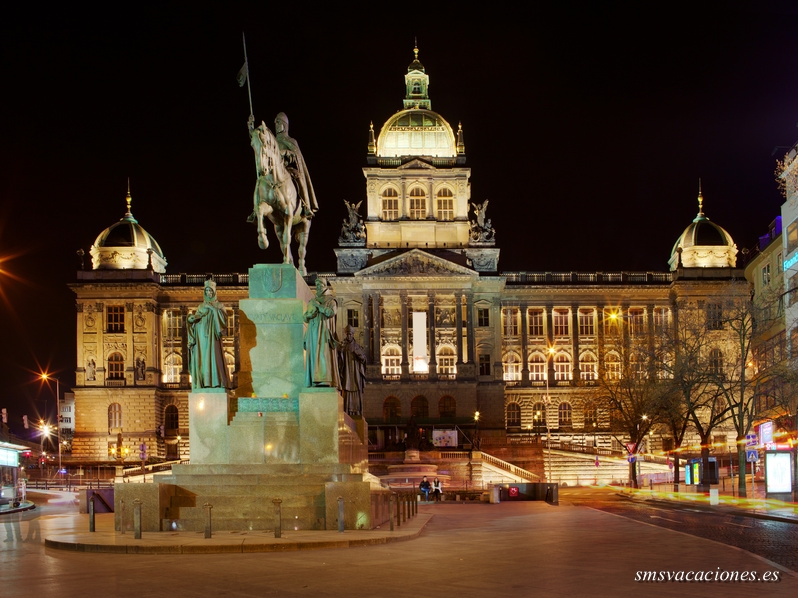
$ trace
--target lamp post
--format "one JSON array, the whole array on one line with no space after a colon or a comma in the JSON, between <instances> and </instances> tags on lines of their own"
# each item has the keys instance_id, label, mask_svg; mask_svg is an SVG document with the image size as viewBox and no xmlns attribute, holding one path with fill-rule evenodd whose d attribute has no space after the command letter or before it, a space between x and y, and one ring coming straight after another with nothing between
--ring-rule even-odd
<instances>
[{"instance_id":1,"label":"lamp post","mask_svg":"<svg viewBox=\"0 0 798 598\"><path fill-rule=\"evenodd\" d=\"M62 467L61 427L60 425L61 421L60 402L60 380L56 377L54 377L45 372L40 375L41 380L45 381L54 380L56 383L56 424L58 443L58 474L60 478Z\"/></svg>"},{"instance_id":2,"label":"lamp post","mask_svg":"<svg viewBox=\"0 0 798 598\"><path fill-rule=\"evenodd\" d=\"M547 459L548 471L547 480L550 484L552 480L551 445L550 447L551 440L548 420L550 400L549 387L550 360L555 351L556 350L552 347L547 348L546 369L545 375L546 387L546 396L543 404L546 406L545 416L545 420L547 436Z\"/></svg>"},{"instance_id":3,"label":"lamp post","mask_svg":"<svg viewBox=\"0 0 798 598\"><path fill-rule=\"evenodd\" d=\"M50 430L50 425L45 423L44 420L40 420L40 428L41 434L40 443L41 469L44 470L46 463L46 454L43 447L45 437L49 438Z\"/></svg>"},{"instance_id":4,"label":"lamp post","mask_svg":"<svg viewBox=\"0 0 798 598\"><path fill-rule=\"evenodd\" d=\"M473 449L479 451L481 442L479 436L479 424L480 412L476 410L474 416L475 426L475 430L473 442Z\"/></svg>"}]
</instances>

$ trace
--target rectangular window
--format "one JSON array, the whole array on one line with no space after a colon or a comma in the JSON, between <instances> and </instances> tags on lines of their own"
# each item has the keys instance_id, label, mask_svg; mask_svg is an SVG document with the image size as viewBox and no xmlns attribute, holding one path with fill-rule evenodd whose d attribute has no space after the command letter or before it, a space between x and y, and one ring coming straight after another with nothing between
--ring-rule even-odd
<instances>
[{"instance_id":1,"label":"rectangular window","mask_svg":"<svg viewBox=\"0 0 798 598\"><path fill-rule=\"evenodd\" d=\"M605 336L611 337L620 335L621 313L620 309L605 309L603 316L603 327Z\"/></svg>"},{"instance_id":2,"label":"rectangular window","mask_svg":"<svg viewBox=\"0 0 798 598\"><path fill-rule=\"evenodd\" d=\"M798 248L798 219L789 224L787 228L787 253L788 255L794 251Z\"/></svg>"},{"instance_id":3,"label":"rectangular window","mask_svg":"<svg viewBox=\"0 0 798 598\"><path fill-rule=\"evenodd\" d=\"M490 314L488 308L477 308L477 326L482 327L486 327L490 326Z\"/></svg>"},{"instance_id":4,"label":"rectangular window","mask_svg":"<svg viewBox=\"0 0 798 598\"><path fill-rule=\"evenodd\" d=\"M530 309L527 314L528 320L528 335L532 337L538 337L542 338L544 335L544 312L540 309Z\"/></svg>"},{"instance_id":5,"label":"rectangular window","mask_svg":"<svg viewBox=\"0 0 798 598\"><path fill-rule=\"evenodd\" d=\"M722 305L719 303L707 303L705 307L706 319L706 326L708 330L723 330L723 320Z\"/></svg>"},{"instance_id":6,"label":"rectangular window","mask_svg":"<svg viewBox=\"0 0 798 598\"><path fill-rule=\"evenodd\" d=\"M169 309L164 312L163 327L163 336L165 340L171 340L181 338L183 322L183 318L180 309Z\"/></svg>"},{"instance_id":7,"label":"rectangular window","mask_svg":"<svg viewBox=\"0 0 798 598\"><path fill-rule=\"evenodd\" d=\"M410 205L409 216L411 220L422 220L426 218L426 197L413 197L411 194L410 201Z\"/></svg>"},{"instance_id":8,"label":"rectangular window","mask_svg":"<svg viewBox=\"0 0 798 598\"><path fill-rule=\"evenodd\" d=\"M353 328L359 328L359 311L356 309L347 309L347 325Z\"/></svg>"},{"instance_id":9,"label":"rectangular window","mask_svg":"<svg viewBox=\"0 0 798 598\"><path fill-rule=\"evenodd\" d=\"M762 285L767 287L770 283L771 277L770 263L762 267Z\"/></svg>"},{"instance_id":10,"label":"rectangular window","mask_svg":"<svg viewBox=\"0 0 798 598\"><path fill-rule=\"evenodd\" d=\"M386 221L393 221L398 220L398 198L384 198L383 200L382 219Z\"/></svg>"},{"instance_id":11,"label":"rectangular window","mask_svg":"<svg viewBox=\"0 0 798 598\"><path fill-rule=\"evenodd\" d=\"M662 331L667 329L668 323L668 308L656 307L653 311L653 326L656 331Z\"/></svg>"},{"instance_id":12,"label":"rectangular window","mask_svg":"<svg viewBox=\"0 0 798 598\"><path fill-rule=\"evenodd\" d=\"M779 274L783 272L783 253L779 252L778 254L777 261L777 271Z\"/></svg>"},{"instance_id":13,"label":"rectangular window","mask_svg":"<svg viewBox=\"0 0 798 598\"><path fill-rule=\"evenodd\" d=\"M489 376L491 373L491 358L490 354L479 354L479 376Z\"/></svg>"},{"instance_id":14,"label":"rectangular window","mask_svg":"<svg viewBox=\"0 0 798 598\"><path fill-rule=\"evenodd\" d=\"M579 322L579 333L580 337L590 337L595 335L594 318L594 310L579 310L578 314Z\"/></svg>"},{"instance_id":15,"label":"rectangular window","mask_svg":"<svg viewBox=\"0 0 798 598\"><path fill-rule=\"evenodd\" d=\"M555 337L569 336L569 310L565 309L555 309L553 312L553 331Z\"/></svg>"},{"instance_id":16,"label":"rectangular window","mask_svg":"<svg viewBox=\"0 0 798 598\"><path fill-rule=\"evenodd\" d=\"M504 335L507 336L519 336L519 318L520 314L518 308L503 308L502 311Z\"/></svg>"},{"instance_id":17,"label":"rectangular window","mask_svg":"<svg viewBox=\"0 0 798 598\"><path fill-rule=\"evenodd\" d=\"M226 328L222 331L222 335L226 337L231 337L235 336L235 312L232 310L226 310Z\"/></svg>"},{"instance_id":18,"label":"rectangular window","mask_svg":"<svg viewBox=\"0 0 798 598\"><path fill-rule=\"evenodd\" d=\"M112 333L122 333L125 331L124 322L124 306L108 306L106 314L107 320L107 332Z\"/></svg>"},{"instance_id":19,"label":"rectangular window","mask_svg":"<svg viewBox=\"0 0 798 598\"><path fill-rule=\"evenodd\" d=\"M439 197L437 199L437 208L438 220L443 221L450 221L454 220L454 206L452 197Z\"/></svg>"},{"instance_id":20,"label":"rectangular window","mask_svg":"<svg viewBox=\"0 0 798 598\"><path fill-rule=\"evenodd\" d=\"M637 336L642 335L645 331L645 313L643 309L636 308L628 310L629 328L629 334L632 336Z\"/></svg>"}]
</instances>

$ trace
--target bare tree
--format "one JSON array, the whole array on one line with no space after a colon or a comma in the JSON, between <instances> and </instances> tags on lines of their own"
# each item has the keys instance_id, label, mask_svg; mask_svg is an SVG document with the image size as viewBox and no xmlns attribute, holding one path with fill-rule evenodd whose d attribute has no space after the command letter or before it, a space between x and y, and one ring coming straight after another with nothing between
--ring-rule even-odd
<instances>
[{"instance_id":1,"label":"bare tree","mask_svg":"<svg viewBox=\"0 0 798 598\"><path fill-rule=\"evenodd\" d=\"M629 482L632 487L638 487L636 460L641 449L643 441L654 426L662 421L668 389L655 373L660 362L654 350L651 333L630 335L628 330L619 324L617 328L617 334L610 334L605 342L603 366L599 369L599 377L593 400L597 406L609 412L611 434L626 448L629 459Z\"/></svg>"},{"instance_id":2,"label":"bare tree","mask_svg":"<svg viewBox=\"0 0 798 598\"><path fill-rule=\"evenodd\" d=\"M725 377L724 352L728 338L718 318L722 313L714 299L704 300L691 299L673 303L673 322L661 336L664 372L672 391L666 419L672 422L671 428L680 445L688 426L693 426L700 439L702 466L701 488L708 490L713 477L710 465L710 449L713 431L730 417L730 409L721 396L717 383ZM673 483L678 484L678 461Z\"/></svg>"}]
</instances>

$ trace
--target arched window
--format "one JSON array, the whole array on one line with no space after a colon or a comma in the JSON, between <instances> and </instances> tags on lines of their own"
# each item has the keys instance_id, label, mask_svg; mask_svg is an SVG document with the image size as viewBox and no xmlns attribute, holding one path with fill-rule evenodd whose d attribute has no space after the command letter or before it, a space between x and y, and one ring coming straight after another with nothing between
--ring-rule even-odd
<instances>
[{"instance_id":1,"label":"arched window","mask_svg":"<svg viewBox=\"0 0 798 598\"><path fill-rule=\"evenodd\" d=\"M108 408L108 424L109 430L117 429L122 427L122 409L120 403L112 403Z\"/></svg>"},{"instance_id":2,"label":"arched window","mask_svg":"<svg viewBox=\"0 0 798 598\"><path fill-rule=\"evenodd\" d=\"M560 352L555 356L554 360L555 380L562 381L571 380L571 359L566 353Z\"/></svg>"},{"instance_id":3,"label":"arched window","mask_svg":"<svg viewBox=\"0 0 798 598\"><path fill-rule=\"evenodd\" d=\"M181 356L175 353L172 353L165 358L164 363L164 383L180 383L180 375L182 368L182 360Z\"/></svg>"},{"instance_id":4,"label":"arched window","mask_svg":"<svg viewBox=\"0 0 798 598\"><path fill-rule=\"evenodd\" d=\"M595 356L591 353L583 353L580 360L580 380L590 381L595 380L597 376L596 366L597 364Z\"/></svg>"},{"instance_id":5,"label":"arched window","mask_svg":"<svg viewBox=\"0 0 798 598\"><path fill-rule=\"evenodd\" d=\"M412 399L411 404L411 415L417 419L427 419L429 416L429 407L427 398L421 394Z\"/></svg>"},{"instance_id":6,"label":"arched window","mask_svg":"<svg viewBox=\"0 0 798 598\"><path fill-rule=\"evenodd\" d=\"M536 353L530 356L528 367L529 367L529 379L535 381L545 381L547 377L546 359L540 353Z\"/></svg>"},{"instance_id":7,"label":"arched window","mask_svg":"<svg viewBox=\"0 0 798 598\"><path fill-rule=\"evenodd\" d=\"M395 346L387 346L383 349L382 360L382 376L401 376L401 352L399 348Z\"/></svg>"},{"instance_id":8,"label":"arched window","mask_svg":"<svg viewBox=\"0 0 798 598\"><path fill-rule=\"evenodd\" d=\"M392 187L387 187L383 190L381 199L382 205L382 220L387 221L394 221L399 219L399 199L397 190Z\"/></svg>"},{"instance_id":9,"label":"arched window","mask_svg":"<svg viewBox=\"0 0 798 598\"><path fill-rule=\"evenodd\" d=\"M437 193L437 219L440 221L450 221L454 220L454 196L452 190L446 187L442 187Z\"/></svg>"},{"instance_id":10,"label":"arched window","mask_svg":"<svg viewBox=\"0 0 798 598\"><path fill-rule=\"evenodd\" d=\"M164 417L164 422L165 434L168 436L174 436L178 434L179 427L179 415L178 408L174 405L168 405L165 410Z\"/></svg>"},{"instance_id":11,"label":"arched window","mask_svg":"<svg viewBox=\"0 0 798 598\"><path fill-rule=\"evenodd\" d=\"M121 353L115 352L108 356L108 379L119 380L124 379L124 359Z\"/></svg>"},{"instance_id":12,"label":"arched window","mask_svg":"<svg viewBox=\"0 0 798 598\"><path fill-rule=\"evenodd\" d=\"M543 402L538 402L533 405L532 412L533 428L538 432L546 429L546 406Z\"/></svg>"},{"instance_id":13,"label":"arched window","mask_svg":"<svg viewBox=\"0 0 798 598\"><path fill-rule=\"evenodd\" d=\"M615 381L620 380L621 376L621 363L618 354L614 352L610 352L605 357L605 379Z\"/></svg>"},{"instance_id":14,"label":"arched window","mask_svg":"<svg viewBox=\"0 0 798 598\"><path fill-rule=\"evenodd\" d=\"M560 427L572 425L572 408L570 404L566 402L559 404L558 413L558 422Z\"/></svg>"},{"instance_id":15,"label":"arched window","mask_svg":"<svg viewBox=\"0 0 798 598\"><path fill-rule=\"evenodd\" d=\"M437 354L437 370L438 374L446 376L454 376L456 373L456 357L454 349L449 346L444 345L439 347Z\"/></svg>"},{"instance_id":16,"label":"arched window","mask_svg":"<svg viewBox=\"0 0 798 598\"><path fill-rule=\"evenodd\" d=\"M440 418L456 418L456 403L455 398L449 395L445 395L439 399L439 414Z\"/></svg>"},{"instance_id":17,"label":"arched window","mask_svg":"<svg viewBox=\"0 0 798 598\"><path fill-rule=\"evenodd\" d=\"M507 404L506 411L506 418L507 422L506 424L508 428L515 427L517 428L521 426L521 409L519 403L512 402Z\"/></svg>"},{"instance_id":18,"label":"arched window","mask_svg":"<svg viewBox=\"0 0 798 598\"><path fill-rule=\"evenodd\" d=\"M411 189L409 195L409 218L412 220L422 220L426 218L426 194L423 188L418 186Z\"/></svg>"},{"instance_id":19,"label":"arched window","mask_svg":"<svg viewBox=\"0 0 798 598\"><path fill-rule=\"evenodd\" d=\"M398 398L394 396L389 396L384 400L383 407L383 420L386 422L398 422L401 418L401 404Z\"/></svg>"},{"instance_id":20,"label":"arched window","mask_svg":"<svg viewBox=\"0 0 798 598\"><path fill-rule=\"evenodd\" d=\"M521 379L521 360L517 353L513 352L510 352L505 355L505 359L503 363L504 375L504 381L516 381Z\"/></svg>"},{"instance_id":21,"label":"arched window","mask_svg":"<svg viewBox=\"0 0 798 598\"><path fill-rule=\"evenodd\" d=\"M717 348L713 348L709 354L709 360L708 364L710 373L716 376L722 376L724 372L723 355L721 351Z\"/></svg>"}]
</instances>

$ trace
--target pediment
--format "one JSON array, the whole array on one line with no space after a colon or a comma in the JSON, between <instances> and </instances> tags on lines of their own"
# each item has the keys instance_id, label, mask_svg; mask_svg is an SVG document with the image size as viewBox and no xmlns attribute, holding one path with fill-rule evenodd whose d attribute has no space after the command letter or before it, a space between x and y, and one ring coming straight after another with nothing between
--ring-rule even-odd
<instances>
[{"instance_id":1,"label":"pediment","mask_svg":"<svg viewBox=\"0 0 798 598\"><path fill-rule=\"evenodd\" d=\"M417 158L410 161L399 166L396 170L414 169L418 169L435 170L437 168Z\"/></svg>"},{"instance_id":2,"label":"pediment","mask_svg":"<svg viewBox=\"0 0 798 598\"><path fill-rule=\"evenodd\" d=\"M420 249L412 249L399 255L393 256L363 269L355 273L355 277L366 276L400 276L421 277L462 276L477 277L478 273L473 270L438 256L432 255Z\"/></svg>"}]
</instances>

